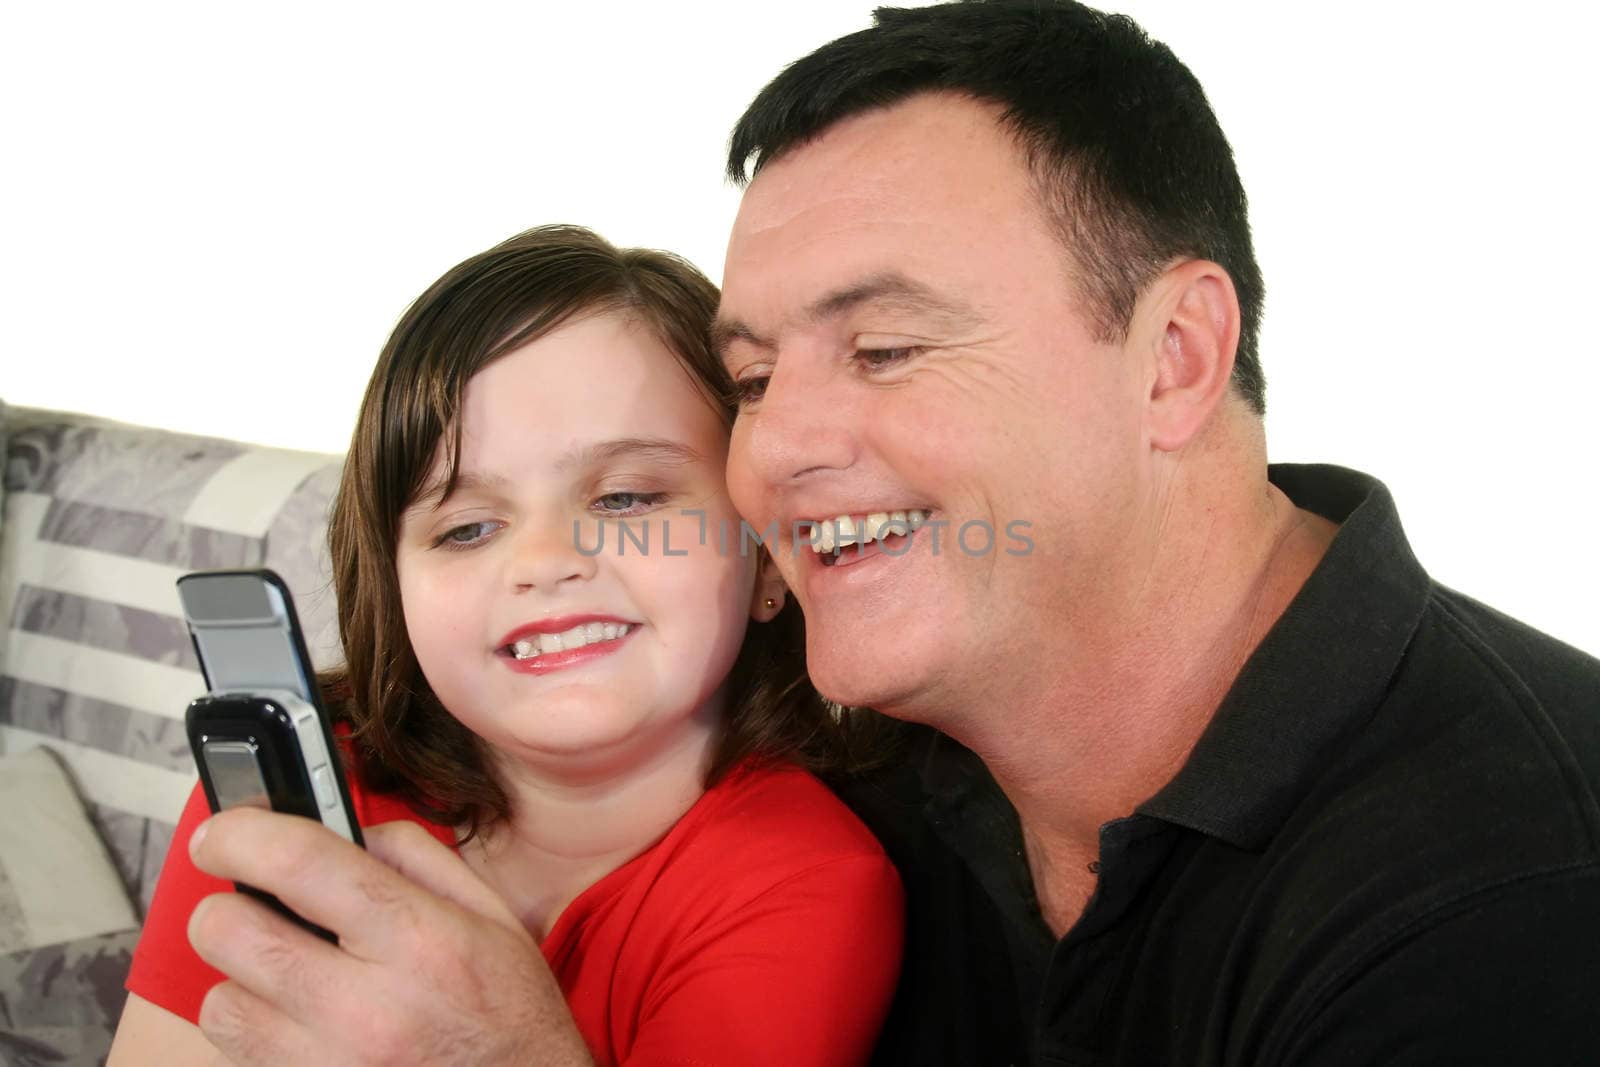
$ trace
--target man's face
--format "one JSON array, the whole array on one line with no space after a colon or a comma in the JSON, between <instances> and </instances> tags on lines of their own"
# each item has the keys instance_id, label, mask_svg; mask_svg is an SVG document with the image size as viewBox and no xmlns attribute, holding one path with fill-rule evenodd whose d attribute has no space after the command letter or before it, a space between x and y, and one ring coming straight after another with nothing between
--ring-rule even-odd
<instances>
[{"instance_id":1,"label":"man's face","mask_svg":"<svg viewBox=\"0 0 1600 1067\"><path fill-rule=\"evenodd\" d=\"M1093 639L1095 612L1108 609L1119 552L1135 523L1143 454L1139 406L1150 385L1119 345L1097 342L1068 277L1069 259L1040 204L1015 143L996 121L998 109L950 94L930 94L846 120L764 168L745 195L728 247L719 331L726 364L744 393L732 440L728 476L734 504L757 527L783 531L778 563L807 616L809 665L820 690L836 700L940 720L939 707L965 708L1066 641ZM789 536L796 523L914 510L928 512L927 526L829 561Z\"/></svg>"}]
</instances>

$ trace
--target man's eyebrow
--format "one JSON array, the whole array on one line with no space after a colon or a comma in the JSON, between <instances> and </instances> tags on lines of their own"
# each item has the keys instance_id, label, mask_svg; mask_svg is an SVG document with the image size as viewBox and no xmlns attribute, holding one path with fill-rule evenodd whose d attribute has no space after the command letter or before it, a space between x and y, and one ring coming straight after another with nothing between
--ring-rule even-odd
<instances>
[{"instance_id":1,"label":"man's eyebrow","mask_svg":"<svg viewBox=\"0 0 1600 1067\"><path fill-rule=\"evenodd\" d=\"M929 312L952 319L969 320L975 317L973 309L967 305L941 295L932 288L897 271L883 271L829 293L810 304L805 313L806 319L813 323L835 318L863 304L876 304L895 310L917 313Z\"/></svg>"},{"instance_id":2,"label":"man's eyebrow","mask_svg":"<svg viewBox=\"0 0 1600 1067\"><path fill-rule=\"evenodd\" d=\"M930 313L964 324L974 322L978 316L970 306L942 295L932 288L897 271L885 271L874 274L828 293L811 303L802 314L805 322L814 324L836 318L857 307L867 304L876 304L892 310L914 313ZM719 316L710 330L715 351L723 355L734 341L743 341L765 349L776 348L775 342L758 334L752 327L737 318Z\"/></svg>"},{"instance_id":3,"label":"man's eyebrow","mask_svg":"<svg viewBox=\"0 0 1600 1067\"><path fill-rule=\"evenodd\" d=\"M737 319L722 316L719 311L717 318L713 321L710 332L713 351L720 357L725 357L728 349L736 341L743 341L761 348L771 349L775 346L773 342L756 334L750 326Z\"/></svg>"}]
</instances>

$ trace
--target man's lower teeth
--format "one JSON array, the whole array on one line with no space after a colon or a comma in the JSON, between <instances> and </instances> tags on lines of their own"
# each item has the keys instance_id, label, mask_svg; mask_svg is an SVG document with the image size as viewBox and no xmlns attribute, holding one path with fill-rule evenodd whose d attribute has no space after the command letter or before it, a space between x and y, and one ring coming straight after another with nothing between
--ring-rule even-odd
<instances>
[{"instance_id":1,"label":"man's lower teeth","mask_svg":"<svg viewBox=\"0 0 1600 1067\"><path fill-rule=\"evenodd\" d=\"M854 552L859 555L865 553L866 545L874 542L868 542L860 544L850 544L826 550L819 555L825 566L834 566L846 552ZM905 534L893 533L889 537L904 538ZM878 543L886 542L889 538L885 537L878 539Z\"/></svg>"}]
</instances>

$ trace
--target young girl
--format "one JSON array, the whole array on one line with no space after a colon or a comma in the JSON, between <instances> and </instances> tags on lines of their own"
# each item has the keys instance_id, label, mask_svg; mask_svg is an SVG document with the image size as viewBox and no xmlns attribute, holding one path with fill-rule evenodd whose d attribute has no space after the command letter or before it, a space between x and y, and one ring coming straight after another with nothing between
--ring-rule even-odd
<instances>
[{"instance_id":1,"label":"young girl","mask_svg":"<svg viewBox=\"0 0 1600 1067\"><path fill-rule=\"evenodd\" d=\"M874 839L802 765L820 769L845 755L845 735L804 677L802 623L765 551L745 545L724 484L731 386L708 341L717 290L686 262L658 251L618 250L582 228L548 227L526 232L454 268L404 315L379 360L363 402L329 530L347 668L324 680L325 695L348 745L358 822L422 821L506 901L537 939L596 1062L847 1064L866 1060L898 974L902 919L899 880ZM184 928L200 898L232 887L194 869L187 839L208 812L197 789L180 821L133 965L113 1062L202 1062L214 1053L195 1025L203 995L222 978L191 951Z\"/></svg>"}]
</instances>

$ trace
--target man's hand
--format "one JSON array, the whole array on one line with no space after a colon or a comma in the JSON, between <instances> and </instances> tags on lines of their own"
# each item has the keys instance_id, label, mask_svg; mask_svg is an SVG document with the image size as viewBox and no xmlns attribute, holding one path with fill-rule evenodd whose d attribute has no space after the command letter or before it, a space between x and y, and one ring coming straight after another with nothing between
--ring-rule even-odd
<instances>
[{"instance_id":1,"label":"man's hand","mask_svg":"<svg viewBox=\"0 0 1600 1067\"><path fill-rule=\"evenodd\" d=\"M189 938L200 956L233 979L212 989L203 1002L199 1026L212 1043L238 1064L590 1064L590 1057L538 946L500 899L459 858L415 824L394 823L366 829L366 852L308 819L243 808L216 815L193 836L190 854L202 871L269 891L298 914L340 936L332 946L243 894L216 894L201 902L189 924Z\"/></svg>"}]
</instances>

